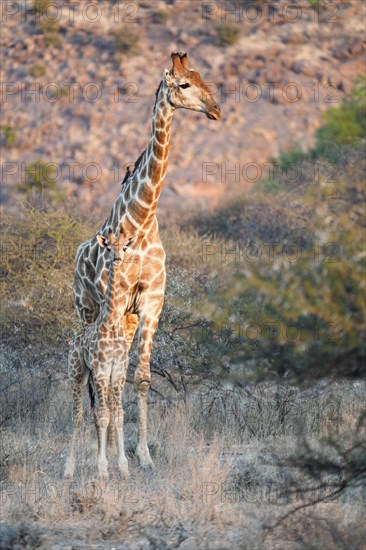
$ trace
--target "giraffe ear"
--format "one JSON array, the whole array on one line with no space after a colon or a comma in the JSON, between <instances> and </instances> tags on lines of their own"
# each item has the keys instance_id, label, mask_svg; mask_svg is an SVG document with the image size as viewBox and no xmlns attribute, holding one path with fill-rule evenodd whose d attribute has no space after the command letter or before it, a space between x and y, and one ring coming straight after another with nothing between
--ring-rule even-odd
<instances>
[{"instance_id":1,"label":"giraffe ear","mask_svg":"<svg viewBox=\"0 0 366 550\"><path fill-rule=\"evenodd\" d=\"M123 250L126 251L127 249L135 244L138 238L138 235L136 234L131 236L130 236L125 243L124 246Z\"/></svg>"},{"instance_id":2,"label":"giraffe ear","mask_svg":"<svg viewBox=\"0 0 366 550\"><path fill-rule=\"evenodd\" d=\"M183 67L187 70L189 70L189 65L187 53L186 52L182 54L181 53L180 58L181 62Z\"/></svg>"},{"instance_id":3,"label":"giraffe ear","mask_svg":"<svg viewBox=\"0 0 366 550\"><path fill-rule=\"evenodd\" d=\"M172 52L171 54L172 64L173 62L172 72L174 76L178 76L183 74L184 72L184 68L182 64L181 57L182 54L179 52Z\"/></svg>"},{"instance_id":4,"label":"giraffe ear","mask_svg":"<svg viewBox=\"0 0 366 550\"><path fill-rule=\"evenodd\" d=\"M134 235L130 237L129 242L129 246L133 246L137 242L138 238L138 234L134 234Z\"/></svg>"},{"instance_id":5,"label":"giraffe ear","mask_svg":"<svg viewBox=\"0 0 366 550\"><path fill-rule=\"evenodd\" d=\"M101 248L106 248L111 251L110 242L105 236L98 234L97 236L97 240Z\"/></svg>"},{"instance_id":6,"label":"giraffe ear","mask_svg":"<svg viewBox=\"0 0 366 550\"><path fill-rule=\"evenodd\" d=\"M124 236L129 245L131 244L135 244L138 238L138 233L133 233L129 231L124 231Z\"/></svg>"}]
</instances>

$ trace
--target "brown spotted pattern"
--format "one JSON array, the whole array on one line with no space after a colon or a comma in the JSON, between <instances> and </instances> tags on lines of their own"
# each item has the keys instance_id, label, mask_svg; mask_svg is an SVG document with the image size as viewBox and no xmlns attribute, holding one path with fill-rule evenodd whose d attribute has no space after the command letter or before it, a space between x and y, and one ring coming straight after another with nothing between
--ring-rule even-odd
<instances>
[{"instance_id":1,"label":"brown spotted pattern","mask_svg":"<svg viewBox=\"0 0 366 550\"><path fill-rule=\"evenodd\" d=\"M94 419L97 431L98 443L98 467L99 475L104 478L108 476L106 449L106 440L107 428L117 436L118 459L119 468L124 477L128 477L128 465L124 450L123 423L123 412L121 397L125 383L128 365L128 347L126 329L119 305L120 301L120 289L119 282L120 272L124 271L124 262L128 260L128 247L132 245L135 237L126 235L122 229L117 238L111 231L107 238L101 235L97 235L98 246L108 251L109 264L106 298L100 310L98 317L93 323L86 325L75 335L69 350L69 373L72 381L73 395L73 414L74 430L71 443L71 449L66 464L65 477L73 477L75 462L75 446L82 424L82 409L83 391L86 385L90 384L90 390L96 402L94 409ZM137 324L137 315L134 322Z\"/></svg>"}]
</instances>

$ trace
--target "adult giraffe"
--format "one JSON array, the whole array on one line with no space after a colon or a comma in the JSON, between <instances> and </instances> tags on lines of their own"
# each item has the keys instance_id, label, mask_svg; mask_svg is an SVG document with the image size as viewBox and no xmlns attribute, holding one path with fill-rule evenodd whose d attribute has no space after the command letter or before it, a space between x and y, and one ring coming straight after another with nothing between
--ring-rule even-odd
<instances>
[{"instance_id":1,"label":"adult giraffe","mask_svg":"<svg viewBox=\"0 0 366 550\"><path fill-rule=\"evenodd\" d=\"M93 237L78 247L74 279L75 302L80 319L84 325L94 322L105 297L108 280L108 254L98 245L97 234L107 237L110 231L117 235L122 230L128 234L137 234L137 239L124 263L124 270L120 271L119 304L120 316L131 344L138 323L138 358L135 376L139 410L139 435L137 454L142 467L153 466L147 443L147 396L151 381L150 366L150 356L153 339L163 305L165 286L165 253L161 242L155 213L167 169L170 144L170 130L173 113L178 107L205 113L209 119L221 120L220 109L198 72L189 68L187 53L171 53L173 68L164 71L162 80L156 93L151 135L146 148L137 160L133 171L126 174L121 191L108 217L101 228Z\"/></svg>"}]
</instances>

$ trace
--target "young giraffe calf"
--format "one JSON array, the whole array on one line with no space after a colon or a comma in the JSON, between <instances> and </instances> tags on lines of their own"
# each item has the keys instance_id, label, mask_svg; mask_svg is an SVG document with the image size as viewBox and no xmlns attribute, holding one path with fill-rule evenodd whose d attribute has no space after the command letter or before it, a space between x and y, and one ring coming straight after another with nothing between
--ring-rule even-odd
<instances>
[{"instance_id":1,"label":"young giraffe calf","mask_svg":"<svg viewBox=\"0 0 366 550\"><path fill-rule=\"evenodd\" d=\"M123 422L123 412L121 397L126 378L128 363L128 350L130 346L124 325L120 322L123 315L119 310L121 288L118 273L124 269L123 263L131 260L126 252L127 248L135 242L136 237L126 234L121 226L120 233L117 238L110 229L107 237L97 234L97 240L100 247L105 248L109 251L109 266L106 299L95 322L85 327L74 336L69 353L69 372L72 380L73 396L73 431L70 453L66 462L65 477L73 477L75 462L75 444L78 439L82 422L82 405L84 388L89 382L93 404L93 395L96 396L96 407L94 407L94 418L97 432L98 444L98 472L100 477L108 477L108 463L106 455L107 429L115 430L117 436L118 462L119 469L124 476L128 477L128 464L124 449Z\"/></svg>"}]
</instances>

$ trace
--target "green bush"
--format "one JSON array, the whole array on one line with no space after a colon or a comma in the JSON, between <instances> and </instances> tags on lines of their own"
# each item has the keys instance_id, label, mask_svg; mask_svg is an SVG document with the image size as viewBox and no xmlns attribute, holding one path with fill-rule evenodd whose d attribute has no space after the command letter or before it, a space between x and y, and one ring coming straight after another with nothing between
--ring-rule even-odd
<instances>
[{"instance_id":1,"label":"green bush","mask_svg":"<svg viewBox=\"0 0 366 550\"><path fill-rule=\"evenodd\" d=\"M63 44L59 33L60 27L57 22L46 20L41 20L38 25L39 28L42 32L44 36L45 44L48 48L50 46L59 48Z\"/></svg>"},{"instance_id":2,"label":"green bush","mask_svg":"<svg viewBox=\"0 0 366 550\"><path fill-rule=\"evenodd\" d=\"M253 190L222 205L214 213L192 220L200 234L209 236L229 252L228 257L238 256L236 274L226 282L227 291L219 292L209 306L201 305L202 310L207 312L212 331L202 344L209 347L218 335L215 344L220 351L218 361L224 356L251 372L254 361L256 374L293 372L305 377L334 375L345 376L360 376L364 374L365 334L363 314L363 299L365 262L364 243L361 238L364 200L365 162L362 142L365 132L365 80L359 78L354 88L337 109L331 108L324 115L324 124L317 133L315 146L306 154L298 148L281 154L271 180L260 182ZM251 320L258 323L259 335L253 336L246 332ZM294 167L299 169L300 177L293 181L285 179ZM255 312L256 318L247 317L247 311Z\"/></svg>"},{"instance_id":3,"label":"green bush","mask_svg":"<svg viewBox=\"0 0 366 550\"><path fill-rule=\"evenodd\" d=\"M275 192L287 188L286 177L288 170L298 167L302 173L304 165L317 161L339 165L348 162L350 155L362 146L362 141L366 136L366 110L365 77L358 77L350 94L346 95L338 107L331 107L322 114L322 124L316 133L316 143L310 151L304 152L297 146L291 150L281 152L278 160L271 159L273 163L278 165L274 172L274 180L260 183L265 186ZM362 157L357 153L358 158L362 161Z\"/></svg>"},{"instance_id":4,"label":"green bush","mask_svg":"<svg viewBox=\"0 0 366 550\"><path fill-rule=\"evenodd\" d=\"M44 15L47 11L49 8L51 4L51 1L49 0L34 0L33 4L33 8L36 13L40 15Z\"/></svg>"},{"instance_id":5,"label":"green bush","mask_svg":"<svg viewBox=\"0 0 366 550\"><path fill-rule=\"evenodd\" d=\"M299 207L289 213L287 200L275 200L268 194L254 191L243 196L238 196L217 208L214 214L201 215L190 220L199 234L208 236L221 243L223 239L227 242L231 241L239 243L243 246L271 240L275 236L281 242L295 242L302 246L310 246L312 239L311 233L304 228L304 221L308 216L306 206Z\"/></svg>"},{"instance_id":6,"label":"green bush","mask_svg":"<svg viewBox=\"0 0 366 550\"><path fill-rule=\"evenodd\" d=\"M127 27L123 27L123 28L117 31L113 32L113 35L117 57L119 59L124 56L131 56L136 55L140 52L140 48L139 43L140 39L139 35L134 32Z\"/></svg>"},{"instance_id":7,"label":"green bush","mask_svg":"<svg viewBox=\"0 0 366 550\"><path fill-rule=\"evenodd\" d=\"M309 3L310 7L316 10L319 9L320 5L319 0L309 0Z\"/></svg>"},{"instance_id":8,"label":"green bush","mask_svg":"<svg viewBox=\"0 0 366 550\"><path fill-rule=\"evenodd\" d=\"M221 23L217 28L217 34L216 41L219 46L228 46L237 43L240 37L240 29L237 25L226 23Z\"/></svg>"},{"instance_id":9,"label":"green bush","mask_svg":"<svg viewBox=\"0 0 366 550\"><path fill-rule=\"evenodd\" d=\"M46 66L41 63L36 63L28 70L29 75L35 78L39 78L44 76L47 74L47 70Z\"/></svg>"},{"instance_id":10,"label":"green bush","mask_svg":"<svg viewBox=\"0 0 366 550\"><path fill-rule=\"evenodd\" d=\"M45 45L48 47L55 47L59 48L62 44L60 33L60 26L57 22L48 19L42 18L46 13L52 6L52 2L49 0L34 0L33 6L36 13L39 17L38 24L37 22L38 27L44 36ZM38 76L44 76L43 74Z\"/></svg>"},{"instance_id":11,"label":"green bush","mask_svg":"<svg viewBox=\"0 0 366 550\"><path fill-rule=\"evenodd\" d=\"M55 91L53 95L54 98L57 99L61 99L69 96L69 90L67 87L63 86L59 86Z\"/></svg>"},{"instance_id":12,"label":"green bush","mask_svg":"<svg viewBox=\"0 0 366 550\"><path fill-rule=\"evenodd\" d=\"M14 144L16 140L16 128L9 125L0 125L0 130L4 137L3 139L6 147L12 147Z\"/></svg>"},{"instance_id":13,"label":"green bush","mask_svg":"<svg viewBox=\"0 0 366 550\"><path fill-rule=\"evenodd\" d=\"M73 307L72 286L72 276L76 247L92 233L92 229L67 215L59 212L39 210L27 205L21 207L17 218L6 215L1 216L1 229L2 239L0 261L2 304L0 316L3 338L7 339L9 345L31 345L35 351L41 348L46 349L56 341L63 342L72 332L77 323Z\"/></svg>"},{"instance_id":14,"label":"green bush","mask_svg":"<svg viewBox=\"0 0 366 550\"><path fill-rule=\"evenodd\" d=\"M152 22L158 24L164 24L168 21L169 17L169 15L167 11L163 9L159 8L157 8L152 11Z\"/></svg>"},{"instance_id":15,"label":"green bush","mask_svg":"<svg viewBox=\"0 0 366 550\"><path fill-rule=\"evenodd\" d=\"M324 142L330 141L339 144L351 144L358 140L363 135L362 128L358 120L357 111L353 105L345 102L340 108L331 108L323 114L323 119L325 123L317 132L317 153L321 152L320 148Z\"/></svg>"},{"instance_id":16,"label":"green bush","mask_svg":"<svg viewBox=\"0 0 366 550\"><path fill-rule=\"evenodd\" d=\"M17 185L17 190L23 194L24 194L27 200L32 200L39 205L45 201L56 202L60 202L64 197L63 191L57 187L56 168L52 163L49 164L39 160L27 166L25 170L25 179Z\"/></svg>"},{"instance_id":17,"label":"green bush","mask_svg":"<svg viewBox=\"0 0 366 550\"><path fill-rule=\"evenodd\" d=\"M234 277L227 284L227 290L217 296L212 307L216 327L227 324L229 334L226 345L220 353L230 357L234 363L243 364L254 360L259 374L292 372L304 377L337 375L342 376L360 376L364 374L365 333L363 304L365 263L364 244L359 237L362 230L362 207L365 197L362 181L354 184L346 182L310 182L303 195L287 197L288 218L290 212L301 207L309 211L306 232L311 234L311 246L302 246L293 239L286 240L275 232L265 240L261 239L258 243L261 253L248 259L243 258ZM233 326L242 326L242 332L234 343L229 337ZM282 201L282 194L277 194L271 201L278 203ZM269 241L273 244L272 257L267 253ZM254 318L245 314L248 309L257 312ZM255 331L249 326L257 323ZM258 226L263 222L258 218Z\"/></svg>"},{"instance_id":18,"label":"green bush","mask_svg":"<svg viewBox=\"0 0 366 550\"><path fill-rule=\"evenodd\" d=\"M280 167L282 171L286 171L290 170L293 165L297 165L301 162L305 161L309 156L305 153L304 153L299 147L288 151L280 152L279 163Z\"/></svg>"},{"instance_id":19,"label":"green bush","mask_svg":"<svg viewBox=\"0 0 366 550\"><path fill-rule=\"evenodd\" d=\"M339 107L333 107L327 110L323 115L323 124L316 133L316 144L311 153L314 158L324 157L333 162L338 162L338 146L343 145L356 145L361 139L366 137L366 107L365 84L365 77L359 77L356 81L355 85L350 94L343 99Z\"/></svg>"}]
</instances>

